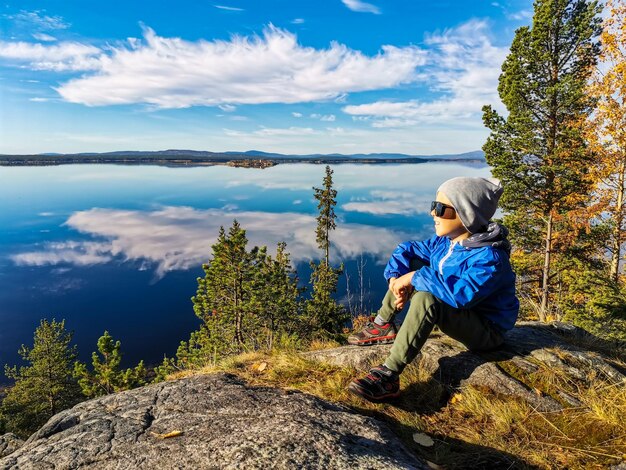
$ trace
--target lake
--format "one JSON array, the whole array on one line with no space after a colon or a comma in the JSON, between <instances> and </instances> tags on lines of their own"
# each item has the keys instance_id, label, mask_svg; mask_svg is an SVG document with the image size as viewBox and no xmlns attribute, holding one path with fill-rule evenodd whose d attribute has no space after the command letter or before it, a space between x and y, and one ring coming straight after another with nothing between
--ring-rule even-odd
<instances>
[{"instance_id":1,"label":"lake","mask_svg":"<svg viewBox=\"0 0 626 470\"><path fill-rule=\"evenodd\" d=\"M173 356L180 341L200 325L193 312L190 298L196 293L197 277L204 275L200 265L208 260L220 226L229 227L236 218L247 232L249 246L266 245L272 253L278 241L285 241L303 283L308 283L309 261L321 257L315 241L317 206L311 186L321 186L325 165L305 164L284 164L261 170L218 166L174 168L155 166L78 165L47 167L0 167L0 365L19 363L18 349L21 344L32 345L33 332L42 318L66 319L66 328L72 331L82 360L88 362L98 339L106 329L121 342L125 367L144 359L148 365L160 363L164 355ZM418 164L344 164L332 166L337 198L337 230L331 234L331 263L344 262L351 281L351 294L358 299L357 259L364 260L365 305L375 311L386 290L383 273L385 263L397 244L407 240L425 238L435 234L428 208L440 183L454 176L490 176L489 166L482 164L439 162ZM340 278L338 298L346 304L346 278Z\"/></svg>"}]
</instances>

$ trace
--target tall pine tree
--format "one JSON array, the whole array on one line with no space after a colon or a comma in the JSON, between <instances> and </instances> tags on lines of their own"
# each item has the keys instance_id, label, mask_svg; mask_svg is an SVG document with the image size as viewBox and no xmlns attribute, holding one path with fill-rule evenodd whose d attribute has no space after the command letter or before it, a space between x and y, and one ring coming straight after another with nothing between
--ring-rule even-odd
<instances>
[{"instance_id":1,"label":"tall pine tree","mask_svg":"<svg viewBox=\"0 0 626 470\"><path fill-rule=\"evenodd\" d=\"M38 429L53 415L78 403L81 398L80 389L72 375L73 364L77 357L76 346L70 346L73 334L65 330L65 322L48 321L44 319L36 329L34 335L34 343L32 349L22 345L18 352L27 365L19 367L5 366L5 376L15 380L14 386L8 390L0 408L1 413L6 423L6 430L12 432L21 437L27 437Z\"/></svg>"},{"instance_id":2,"label":"tall pine tree","mask_svg":"<svg viewBox=\"0 0 626 470\"><path fill-rule=\"evenodd\" d=\"M333 188L332 171L330 166L326 166L322 188L314 188L314 196L318 203L319 214L317 218L316 239L318 246L323 253L324 258L318 263L311 262L312 272L310 282L313 291L311 297L306 304L306 310L310 331L313 335L332 336L340 333L343 327L349 318L349 313L343 305L337 303L333 296L336 292L339 277L343 271L343 265L338 268L331 267L329 258L330 250L330 232L336 228L336 215L334 209L336 202L337 191Z\"/></svg>"},{"instance_id":3,"label":"tall pine tree","mask_svg":"<svg viewBox=\"0 0 626 470\"><path fill-rule=\"evenodd\" d=\"M498 90L501 99L508 111L508 117L501 117L490 105L483 108L485 125L492 131L483 149L494 175L503 181L505 189L500 205L508 212L504 222L511 226L512 240L519 252L512 258L524 286L536 285L534 304L541 320L545 321L550 314L551 288L554 279L553 258L563 244L559 245L559 235L575 230L569 223L567 212L583 207L589 198L591 183L588 172L592 156L585 144L582 124L592 109L593 101L584 91L598 53L599 9L596 1L580 0L535 0L532 27L522 27L516 31L511 50L502 67Z\"/></svg>"},{"instance_id":4,"label":"tall pine tree","mask_svg":"<svg viewBox=\"0 0 626 470\"><path fill-rule=\"evenodd\" d=\"M325 176L323 180L323 184L321 188L313 187L315 199L318 201L318 210L319 214L317 218L316 241L320 249L324 252L326 265L329 265L330 261L329 257L330 245L330 232L336 228L336 216L334 209L336 202L337 191L333 187L333 182L332 178L333 172L328 164L325 169Z\"/></svg>"}]
</instances>

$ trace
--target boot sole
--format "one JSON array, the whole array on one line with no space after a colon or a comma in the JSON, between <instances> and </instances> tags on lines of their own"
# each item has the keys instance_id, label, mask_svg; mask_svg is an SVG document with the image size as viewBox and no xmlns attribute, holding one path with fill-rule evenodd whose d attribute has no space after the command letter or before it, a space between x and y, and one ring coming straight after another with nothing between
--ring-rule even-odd
<instances>
[{"instance_id":1,"label":"boot sole","mask_svg":"<svg viewBox=\"0 0 626 470\"><path fill-rule=\"evenodd\" d=\"M363 346L377 344L389 344L394 342L396 335L388 336L368 339L355 342L350 342L348 339L348 344L351 345Z\"/></svg>"}]
</instances>

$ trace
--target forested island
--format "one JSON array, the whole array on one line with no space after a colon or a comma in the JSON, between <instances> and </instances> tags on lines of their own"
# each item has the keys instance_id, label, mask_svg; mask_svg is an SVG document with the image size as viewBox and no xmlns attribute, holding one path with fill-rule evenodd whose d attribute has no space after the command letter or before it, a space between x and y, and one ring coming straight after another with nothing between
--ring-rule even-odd
<instances>
[{"instance_id":1,"label":"forested island","mask_svg":"<svg viewBox=\"0 0 626 470\"><path fill-rule=\"evenodd\" d=\"M199 166L226 165L238 167L261 168L269 167L282 163L302 163L325 164L358 163L370 164L393 163L413 164L440 161L450 162L455 161L464 162L485 163L484 152L476 151L459 154L439 155L411 155L391 153L356 154L345 155L341 154L331 154L289 155L256 151L239 152L216 152L189 150L165 150L163 151L127 151L100 153L55 154L15 155L0 155L0 166L50 166L68 164L103 164L180 166Z\"/></svg>"}]
</instances>

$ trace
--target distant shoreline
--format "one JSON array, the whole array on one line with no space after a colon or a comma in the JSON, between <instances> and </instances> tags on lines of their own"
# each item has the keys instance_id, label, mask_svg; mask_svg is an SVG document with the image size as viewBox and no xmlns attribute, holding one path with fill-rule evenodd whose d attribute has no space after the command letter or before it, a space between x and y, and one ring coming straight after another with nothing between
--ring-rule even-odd
<instances>
[{"instance_id":1,"label":"distant shoreline","mask_svg":"<svg viewBox=\"0 0 626 470\"><path fill-rule=\"evenodd\" d=\"M130 165L152 165L174 167L180 167L225 165L234 167L265 168L281 164L305 163L318 164L338 164L349 163L372 164L414 164L436 162L487 163L484 159L477 156L477 151L466 154L434 156L414 156L397 154L345 155L288 155L255 153L217 153L193 151L165 151L163 152L117 152L104 154L22 155L0 155L0 166L54 166L72 164L107 164Z\"/></svg>"},{"instance_id":2,"label":"distant shoreline","mask_svg":"<svg viewBox=\"0 0 626 470\"><path fill-rule=\"evenodd\" d=\"M58 161L37 159L39 160L24 159L8 160L0 158L0 166L12 167L19 166L55 166L77 164L110 164L134 166L143 165L149 165L173 167L231 166L236 167L259 168L265 168L281 164L307 163L312 164L400 164L415 164L436 162L441 163L450 163L457 162L486 164L485 160L475 159L451 159L447 160L435 159L406 158L402 159L286 159L278 161L274 160L230 160L226 161L218 160L186 160L182 159L172 160L150 159L75 159Z\"/></svg>"}]
</instances>

